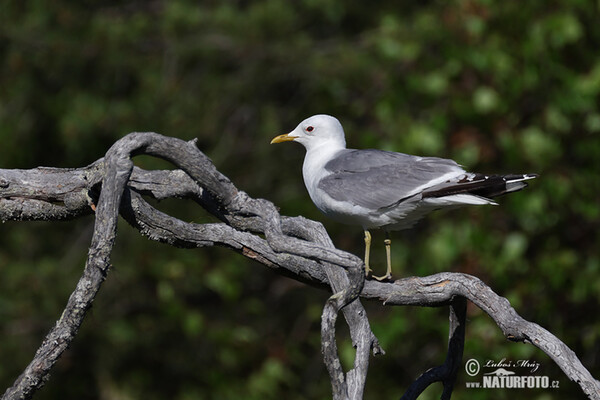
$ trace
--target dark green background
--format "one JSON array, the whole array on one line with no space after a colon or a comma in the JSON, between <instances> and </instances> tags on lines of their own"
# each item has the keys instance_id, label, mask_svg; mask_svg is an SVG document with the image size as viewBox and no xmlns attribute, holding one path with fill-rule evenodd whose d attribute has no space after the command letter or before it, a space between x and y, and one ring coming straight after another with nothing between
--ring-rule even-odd
<instances>
[{"instance_id":1,"label":"dark green background","mask_svg":"<svg viewBox=\"0 0 600 400\"><path fill-rule=\"evenodd\" d=\"M349 2L318 0L97 2L95 1L3 1L0 6L0 168L80 167L99 159L115 140L132 131L152 131L185 139L198 138L198 145L240 189L275 202L285 215L300 215L324 221L337 247L362 255L362 231L325 220L308 199L300 173L304 150L297 144L269 146L270 138L293 129L299 121L315 113L335 114L345 126L349 145L453 158L470 169L485 172L536 172L541 175L527 190L501 199L500 207L478 207L434 214L410 232L394 234L395 276L424 275L446 270L475 274L508 299L524 318L537 322L566 342L596 377L600 377L599 257L600 179L600 4L596 1L501 1ZM122 222L113 259L113 269L71 349L61 359L38 399L330 399L329 380L319 353L319 317L327 294L278 275L225 249L180 250L149 241ZM0 386L8 387L31 358L40 341L58 317L83 267L93 224L92 216L71 222L1 223L0 227ZM447 309L392 308L368 301L367 308L374 329L388 355L372 360L365 398L395 399L421 372L444 361L447 332ZM560 382L559 390L465 390L469 378L461 368L454 399L583 398L582 392L541 352L530 345L508 343L490 318L479 310L469 306L465 359L532 360L542 364L538 374ZM171 200L157 206L187 221L203 222L211 219L195 203ZM375 233L374 264L383 271L383 236ZM339 347L346 364L351 365L353 351L347 338ZM165 168L165 164L143 156L135 161L145 168ZM422 398L438 398L442 387L435 384Z\"/></svg>"}]
</instances>

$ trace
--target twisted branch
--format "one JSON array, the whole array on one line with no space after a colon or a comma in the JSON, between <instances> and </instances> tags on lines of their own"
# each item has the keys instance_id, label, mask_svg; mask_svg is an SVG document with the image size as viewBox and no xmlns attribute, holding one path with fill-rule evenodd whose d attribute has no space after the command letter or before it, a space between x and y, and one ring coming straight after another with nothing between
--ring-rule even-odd
<instances>
[{"instance_id":1,"label":"twisted branch","mask_svg":"<svg viewBox=\"0 0 600 400\"><path fill-rule=\"evenodd\" d=\"M329 287L333 294L326 302L322 316L322 349L335 399L362 399L371 353L384 353L370 328L366 312L357 297L380 300L386 305L450 306L449 346L445 363L426 372L409 387L403 398L414 399L431 383L441 381L444 386L443 398L450 398L463 355L466 299L471 301L491 316L508 339L533 344L549 354L571 380L576 381L589 398L600 399L600 385L565 344L540 326L522 319L504 298L500 297L478 279L467 274L443 273L420 278L412 277L389 283L364 280L362 261L354 255L335 249L322 224L300 217L281 217L272 203L262 199L253 199L235 187L193 143L152 133L133 133L116 142L103 158L87 167L76 169L39 168L31 170L0 170L0 220L66 220L93 213L92 209L96 208L94 233L84 272L61 317L42 343L33 360L1 399L29 399L47 380L53 365L74 338L109 269L111 252L115 238L118 214L150 239L181 247L224 246L294 279L323 288ZM175 197L192 199L223 222L207 224L186 223L156 210L143 199L142 195L160 199ZM339 358L335 337L335 322L340 309L344 314L356 352L353 368L344 374ZM146 171L132 166L131 157L138 154L148 154L168 160L180 169L171 171Z\"/></svg>"}]
</instances>

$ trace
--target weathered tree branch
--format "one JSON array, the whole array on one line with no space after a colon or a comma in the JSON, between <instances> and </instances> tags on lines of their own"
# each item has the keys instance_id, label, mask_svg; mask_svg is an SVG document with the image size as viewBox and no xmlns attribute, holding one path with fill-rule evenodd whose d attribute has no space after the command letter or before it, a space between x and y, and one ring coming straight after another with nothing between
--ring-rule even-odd
<instances>
[{"instance_id":1,"label":"weathered tree branch","mask_svg":"<svg viewBox=\"0 0 600 400\"><path fill-rule=\"evenodd\" d=\"M322 349L336 399L362 399L371 351L378 355L382 350L370 328L366 313L357 297L380 300L387 305L450 306L450 334L447 357L443 364L426 372L413 383L404 395L406 399L416 398L431 383L441 381L444 386L443 398L450 398L462 356L464 337L466 300L470 300L493 318L508 339L533 344L551 356L570 379L578 383L588 398L600 399L600 385L565 344L543 328L520 317L508 302L475 277L457 273L443 273L421 278L411 277L388 283L364 280L362 261L357 256L335 249L322 224L300 217L281 217L272 203L261 199L253 199L235 187L193 143L150 133L133 133L115 143L104 158L87 167L75 169L38 168L30 170L0 170L0 220L64 220L91 214L96 206L94 235L83 275L58 322L45 339L30 365L4 395L3 399L29 398L47 381L51 367L73 339L107 272L119 213L133 226L150 239L181 247L224 246L292 278L320 287L330 287L333 294L326 302L322 318ZM149 205L140 195L161 199L172 197L191 198L219 219L220 223L200 224L186 223L161 212ZM345 374L342 369L335 339L335 322L340 309L344 313L356 351L354 367ZM130 158L138 154L148 154L168 160L180 169L171 171L147 171L134 167Z\"/></svg>"},{"instance_id":2,"label":"weathered tree branch","mask_svg":"<svg viewBox=\"0 0 600 400\"><path fill-rule=\"evenodd\" d=\"M37 389L43 386L49 375L50 370L75 337L88 309L89 309L105 278L110 264L110 255L115 241L119 204L133 165L129 158L124 158L120 148L113 147L107 154L107 161L104 170L103 188L96 212L96 222L86 263L83 274L68 301L65 310L56 324L47 335L32 361L17 379L12 387L7 390L3 397L9 399L24 399L31 398Z\"/></svg>"}]
</instances>

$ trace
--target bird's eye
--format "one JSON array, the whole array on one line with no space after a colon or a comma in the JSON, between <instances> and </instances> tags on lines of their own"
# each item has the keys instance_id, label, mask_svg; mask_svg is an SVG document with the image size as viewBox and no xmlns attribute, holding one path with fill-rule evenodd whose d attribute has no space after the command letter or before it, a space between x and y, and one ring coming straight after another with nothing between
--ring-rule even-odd
<instances>
[{"instance_id":1,"label":"bird's eye","mask_svg":"<svg viewBox=\"0 0 600 400\"><path fill-rule=\"evenodd\" d=\"M312 132L314 129L314 127L312 126L308 126L306 129L307 132Z\"/></svg>"}]
</instances>

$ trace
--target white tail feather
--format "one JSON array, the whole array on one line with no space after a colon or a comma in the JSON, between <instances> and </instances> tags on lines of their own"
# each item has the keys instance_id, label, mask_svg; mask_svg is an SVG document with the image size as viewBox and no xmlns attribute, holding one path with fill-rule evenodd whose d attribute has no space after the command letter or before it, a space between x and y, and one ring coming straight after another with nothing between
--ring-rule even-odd
<instances>
[{"instance_id":1,"label":"white tail feather","mask_svg":"<svg viewBox=\"0 0 600 400\"><path fill-rule=\"evenodd\" d=\"M460 205L497 205L497 203L489 199L482 197L474 195L468 194L455 194L447 196L439 197L435 197L424 199L428 204L435 205L443 206Z\"/></svg>"}]
</instances>

